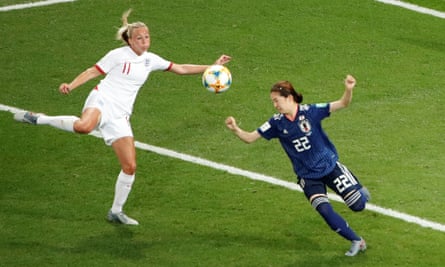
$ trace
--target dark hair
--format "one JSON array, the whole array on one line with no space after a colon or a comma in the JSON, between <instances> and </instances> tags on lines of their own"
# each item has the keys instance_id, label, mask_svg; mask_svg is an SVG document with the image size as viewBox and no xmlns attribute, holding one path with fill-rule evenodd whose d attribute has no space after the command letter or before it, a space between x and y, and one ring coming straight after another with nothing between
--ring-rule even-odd
<instances>
[{"instance_id":1,"label":"dark hair","mask_svg":"<svg viewBox=\"0 0 445 267\"><path fill-rule=\"evenodd\" d=\"M288 81L279 81L273 85L270 91L271 92L276 92L280 93L280 96L287 97L291 94L293 98L296 103L301 103L303 100L303 95L295 90L292 84Z\"/></svg>"}]
</instances>

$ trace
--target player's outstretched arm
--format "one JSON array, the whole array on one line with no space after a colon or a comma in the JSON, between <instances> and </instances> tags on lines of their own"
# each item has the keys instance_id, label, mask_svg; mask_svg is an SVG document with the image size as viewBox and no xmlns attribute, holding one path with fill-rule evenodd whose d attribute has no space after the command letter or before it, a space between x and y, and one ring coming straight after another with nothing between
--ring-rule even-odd
<instances>
[{"instance_id":1,"label":"player's outstretched arm","mask_svg":"<svg viewBox=\"0 0 445 267\"><path fill-rule=\"evenodd\" d=\"M188 64L177 64L173 63L172 67L171 65L170 71L176 74L181 75L186 75L203 73L210 65L206 65ZM231 57L227 55L221 55L213 64L219 65L223 65L227 63L231 60Z\"/></svg>"},{"instance_id":2,"label":"player's outstretched arm","mask_svg":"<svg viewBox=\"0 0 445 267\"><path fill-rule=\"evenodd\" d=\"M73 90L86 82L99 76L103 74L94 66L87 69L80 74L70 83L62 83L59 87L59 91L63 94L68 94Z\"/></svg>"},{"instance_id":3,"label":"player's outstretched arm","mask_svg":"<svg viewBox=\"0 0 445 267\"><path fill-rule=\"evenodd\" d=\"M251 132L248 132L243 130L237 125L236 120L232 117L231 116L227 118L225 122L227 127L240 139L246 143L251 143L259 139L261 136L256 130Z\"/></svg>"},{"instance_id":4,"label":"player's outstretched arm","mask_svg":"<svg viewBox=\"0 0 445 267\"><path fill-rule=\"evenodd\" d=\"M330 112L332 112L345 108L350 104L352 100L353 90L356 84L356 82L355 78L351 75L347 75L344 81L345 86L345 90L343 96L338 100L330 103Z\"/></svg>"}]
</instances>

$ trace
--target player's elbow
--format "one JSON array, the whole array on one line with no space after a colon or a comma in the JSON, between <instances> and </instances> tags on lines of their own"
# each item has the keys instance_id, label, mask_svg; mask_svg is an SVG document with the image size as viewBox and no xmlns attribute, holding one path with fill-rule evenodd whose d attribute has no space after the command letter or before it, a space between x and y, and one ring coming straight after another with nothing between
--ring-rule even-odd
<instances>
[{"instance_id":1,"label":"player's elbow","mask_svg":"<svg viewBox=\"0 0 445 267\"><path fill-rule=\"evenodd\" d=\"M332 103L331 102L330 111L331 112L332 112L340 110L349 106L350 102L351 101L340 100Z\"/></svg>"},{"instance_id":2,"label":"player's elbow","mask_svg":"<svg viewBox=\"0 0 445 267\"><path fill-rule=\"evenodd\" d=\"M248 133L244 132L244 134L240 135L239 136L241 140L248 144L250 144L254 142L259 139L260 136L257 131L255 131Z\"/></svg>"},{"instance_id":3,"label":"player's elbow","mask_svg":"<svg viewBox=\"0 0 445 267\"><path fill-rule=\"evenodd\" d=\"M256 140L250 139L242 139L243 142L247 144L250 144L254 142Z\"/></svg>"},{"instance_id":4,"label":"player's elbow","mask_svg":"<svg viewBox=\"0 0 445 267\"><path fill-rule=\"evenodd\" d=\"M349 101L342 103L342 104L340 108L346 108L350 105L350 101Z\"/></svg>"},{"instance_id":5,"label":"player's elbow","mask_svg":"<svg viewBox=\"0 0 445 267\"><path fill-rule=\"evenodd\" d=\"M174 64L170 67L169 71L174 73L178 75L185 75L190 73L186 65L180 64Z\"/></svg>"}]
</instances>

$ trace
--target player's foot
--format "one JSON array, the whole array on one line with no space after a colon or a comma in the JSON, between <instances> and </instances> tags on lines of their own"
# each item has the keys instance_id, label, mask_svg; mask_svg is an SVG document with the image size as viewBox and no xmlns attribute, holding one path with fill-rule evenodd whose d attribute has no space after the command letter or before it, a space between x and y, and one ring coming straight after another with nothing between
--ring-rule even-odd
<instances>
[{"instance_id":1,"label":"player's foot","mask_svg":"<svg viewBox=\"0 0 445 267\"><path fill-rule=\"evenodd\" d=\"M351 246L349 250L345 253L346 256L350 256L351 257L356 255L361 251L365 251L367 247L366 244L365 240L362 237L361 240L351 242Z\"/></svg>"},{"instance_id":2,"label":"player's foot","mask_svg":"<svg viewBox=\"0 0 445 267\"><path fill-rule=\"evenodd\" d=\"M14 118L16 121L28 123L33 124L37 124L37 120L40 115L32 112L22 111L14 114Z\"/></svg>"},{"instance_id":3,"label":"player's foot","mask_svg":"<svg viewBox=\"0 0 445 267\"><path fill-rule=\"evenodd\" d=\"M111 209L108 213L107 218L108 221L111 222L123 224L132 225L139 225L138 221L135 220L135 219L128 217L125 213L121 212L117 213L112 213Z\"/></svg>"},{"instance_id":4,"label":"player's foot","mask_svg":"<svg viewBox=\"0 0 445 267\"><path fill-rule=\"evenodd\" d=\"M363 187L360 189L359 190L364 197L365 197L367 202L370 201L371 197L369 190L365 187Z\"/></svg>"}]
</instances>

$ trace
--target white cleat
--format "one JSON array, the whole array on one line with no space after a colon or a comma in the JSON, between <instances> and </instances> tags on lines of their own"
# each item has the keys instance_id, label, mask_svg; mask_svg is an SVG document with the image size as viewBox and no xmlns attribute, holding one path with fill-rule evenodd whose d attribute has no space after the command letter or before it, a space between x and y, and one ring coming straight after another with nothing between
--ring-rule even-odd
<instances>
[{"instance_id":1,"label":"white cleat","mask_svg":"<svg viewBox=\"0 0 445 267\"><path fill-rule=\"evenodd\" d=\"M356 256L361 250L361 252L365 251L367 247L366 244L365 240L362 237L361 240L356 241L352 241L350 249L344 254L347 256L351 256L349 257Z\"/></svg>"},{"instance_id":2,"label":"white cleat","mask_svg":"<svg viewBox=\"0 0 445 267\"><path fill-rule=\"evenodd\" d=\"M111 222L129 225L139 225L138 221L137 221L134 219L129 217L123 212L116 213L112 213L111 210L108 212L107 219L110 223Z\"/></svg>"},{"instance_id":3,"label":"white cleat","mask_svg":"<svg viewBox=\"0 0 445 267\"><path fill-rule=\"evenodd\" d=\"M38 117L42 114L38 114L31 112L26 111L22 111L14 114L14 118L16 121L23 122L36 125L37 123L37 121Z\"/></svg>"}]
</instances>

